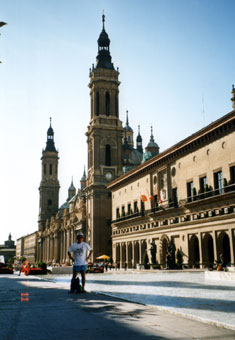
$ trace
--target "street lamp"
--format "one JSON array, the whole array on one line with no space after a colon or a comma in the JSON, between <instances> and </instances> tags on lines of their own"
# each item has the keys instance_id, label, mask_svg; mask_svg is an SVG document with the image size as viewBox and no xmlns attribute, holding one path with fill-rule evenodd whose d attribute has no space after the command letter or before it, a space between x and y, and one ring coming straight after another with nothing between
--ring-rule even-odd
<instances>
[{"instance_id":1,"label":"street lamp","mask_svg":"<svg viewBox=\"0 0 235 340\"><path fill-rule=\"evenodd\" d=\"M7 23L0 21L0 27L5 26L3 25L7 25ZM2 63L1 60L0 63ZM1 32L0 34L1 36Z\"/></svg>"}]
</instances>

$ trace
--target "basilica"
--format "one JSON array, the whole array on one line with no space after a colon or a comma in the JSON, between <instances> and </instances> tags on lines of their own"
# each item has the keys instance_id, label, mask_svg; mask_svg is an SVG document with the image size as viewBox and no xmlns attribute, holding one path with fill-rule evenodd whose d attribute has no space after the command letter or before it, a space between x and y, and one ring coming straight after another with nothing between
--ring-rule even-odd
<instances>
[{"instance_id":1,"label":"basilica","mask_svg":"<svg viewBox=\"0 0 235 340\"><path fill-rule=\"evenodd\" d=\"M129 123L128 110L126 114L126 124L124 128L119 117L119 70L114 67L110 53L110 40L105 28L105 19L104 14L102 18L103 26L98 41L98 54L96 58L96 63L90 70L90 83L91 111L90 122L86 133L88 148L88 172L83 174L81 181L81 186L77 192L72 182L69 188L67 201L60 207L58 206L59 198L58 161L58 152L55 146L53 129L51 123L47 133L46 147L42 154L42 177L39 190L40 194L40 207L37 236L36 259L51 262L62 263L67 261L67 250L70 244L74 242L77 231L82 231L86 236L86 241L92 246L94 259L98 256L106 253L111 255L112 244L111 239L111 195L106 185L123 174L127 173L144 161L151 158L159 153L159 146L155 143L152 130L150 140L144 152L139 128L135 146L134 139L134 133Z\"/></svg>"}]
</instances>

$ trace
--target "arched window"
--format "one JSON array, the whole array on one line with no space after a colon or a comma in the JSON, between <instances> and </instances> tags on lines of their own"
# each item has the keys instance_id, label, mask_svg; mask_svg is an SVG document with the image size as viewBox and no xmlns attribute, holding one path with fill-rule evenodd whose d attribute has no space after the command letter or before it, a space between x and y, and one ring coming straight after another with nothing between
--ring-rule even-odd
<instances>
[{"instance_id":1,"label":"arched window","mask_svg":"<svg viewBox=\"0 0 235 340\"><path fill-rule=\"evenodd\" d=\"M100 102L99 97L99 93L97 90L96 94L96 98L95 105L96 103L95 112L97 116L98 116L100 112Z\"/></svg>"},{"instance_id":2,"label":"arched window","mask_svg":"<svg viewBox=\"0 0 235 340\"><path fill-rule=\"evenodd\" d=\"M52 200L50 198L48 201L48 207L52 206Z\"/></svg>"},{"instance_id":3,"label":"arched window","mask_svg":"<svg viewBox=\"0 0 235 340\"><path fill-rule=\"evenodd\" d=\"M49 173L51 176L52 174L52 164L50 164Z\"/></svg>"},{"instance_id":4,"label":"arched window","mask_svg":"<svg viewBox=\"0 0 235 340\"><path fill-rule=\"evenodd\" d=\"M105 111L107 116L111 115L110 114L110 96L109 92L106 92L105 97Z\"/></svg>"},{"instance_id":5,"label":"arched window","mask_svg":"<svg viewBox=\"0 0 235 340\"><path fill-rule=\"evenodd\" d=\"M116 93L115 100L115 114L117 118L119 115L118 100L118 96Z\"/></svg>"},{"instance_id":6,"label":"arched window","mask_svg":"<svg viewBox=\"0 0 235 340\"><path fill-rule=\"evenodd\" d=\"M44 164L44 175L46 175L46 164Z\"/></svg>"},{"instance_id":7,"label":"arched window","mask_svg":"<svg viewBox=\"0 0 235 340\"><path fill-rule=\"evenodd\" d=\"M109 144L107 144L105 148L105 165L107 166L111 166L111 148Z\"/></svg>"}]
</instances>

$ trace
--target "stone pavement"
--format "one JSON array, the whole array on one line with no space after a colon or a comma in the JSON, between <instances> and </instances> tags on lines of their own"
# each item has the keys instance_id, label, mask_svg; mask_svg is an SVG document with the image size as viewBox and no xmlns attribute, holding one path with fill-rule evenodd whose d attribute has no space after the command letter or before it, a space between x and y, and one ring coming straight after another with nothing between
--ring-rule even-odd
<instances>
[{"instance_id":1,"label":"stone pavement","mask_svg":"<svg viewBox=\"0 0 235 340\"><path fill-rule=\"evenodd\" d=\"M229 330L187 319L159 311L154 308L95 293L79 294L71 295L56 283L46 280L41 280L35 277L20 277L13 275L0 275L0 340L64 340L77 339L81 340L131 339L201 339L210 340L222 339L226 340L235 339L235 332Z\"/></svg>"}]
</instances>

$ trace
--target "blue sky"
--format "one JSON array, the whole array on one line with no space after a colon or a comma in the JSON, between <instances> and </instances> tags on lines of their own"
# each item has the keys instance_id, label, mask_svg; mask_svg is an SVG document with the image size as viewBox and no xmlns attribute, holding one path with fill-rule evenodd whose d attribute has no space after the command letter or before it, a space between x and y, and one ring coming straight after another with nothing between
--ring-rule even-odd
<instances>
[{"instance_id":1,"label":"blue sky","mask_svg":"<svg viewBox=\"0 0 235 340\"><path fill-rule=\"evenodd\" d=\"M60 204L65 202L72 175L77 188L87 159L87 147L85 134L90 116L90 104L88 84L89 69L95 61L97 50L97 39L101 30L101 17L103 9L106 15L106 29L111 40L111 52L114 64L120 71L120 118L125 122L125 111L129 110L129 123L136 132L139 123L145 146L148 142L150 134L150 125L153 124L154 136L162 151L228 112L231 111L231 87L235 82L234 63L235 47L233 39L234 31L235 1L201 0L124 0L91 1L69 0L0 0L0 20L9 24L1 28L0 47L0 114L1 121L0 146L1 157L0 180L1 193L0 200L1 212L0 243L2 243L11 231L14 239L36 230L39 207L40 157L46 142L46 133L51 115L55 136L55 143L59 151Z\"/></svg>"}]
</instances>

